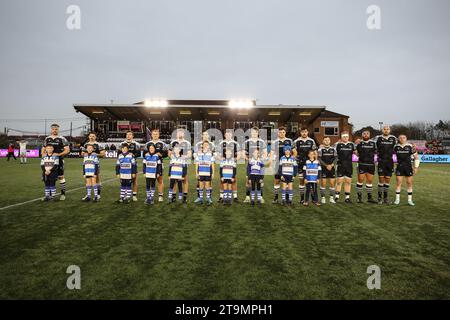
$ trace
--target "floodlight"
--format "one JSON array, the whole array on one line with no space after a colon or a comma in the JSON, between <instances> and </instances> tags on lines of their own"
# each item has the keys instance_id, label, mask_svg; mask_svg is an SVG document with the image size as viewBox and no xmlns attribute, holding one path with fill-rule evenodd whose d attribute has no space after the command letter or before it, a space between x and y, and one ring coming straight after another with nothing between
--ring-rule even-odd
<instances>
[{"instance_id":1,"label":"floodlight","mask_svg":"<svg viewBox=\"0 0 450 320\"><path fill-rule=\"evenodd\" d=\"M145 100L144 105L147 107L159 107L163 108L168 106L168 101L164 99L151 99L149 100Z\"/></svg>"},{"instance_id":2,"label":"floodlight","mask_svg":"<svg viewBox=\"0 0 450 320\"><path fill-rule=\"evenodd\" d=\"M251 108L255 105L253 100L247 99L238 99L236 100L231 100L228 102L228 106L231 108L236 109L244 109Z\"/></svg>"}]
</instances>

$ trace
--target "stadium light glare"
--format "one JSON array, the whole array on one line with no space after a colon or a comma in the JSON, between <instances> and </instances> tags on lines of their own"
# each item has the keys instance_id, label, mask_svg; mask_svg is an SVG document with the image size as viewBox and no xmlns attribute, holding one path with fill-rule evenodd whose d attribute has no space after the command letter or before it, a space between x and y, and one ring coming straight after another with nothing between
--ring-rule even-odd
<instances>
[{"instance_id":1,"label":"stadium light glare","mask_svg":"<svg viewBox=\"0 0 450 320\"><path fill-rule=\"evenodd\" d=\"M255 104L253 100L247 99L233 99L235 100L231 100L228 102L228 106L233 109L246 109L254 107Z\"/></svg>"},{"instance_id":2,"label":"stadium light glare","mask_svg":"<svg viewBox=\"0 0 450 320\"><path fill-rule=\"evenodd\" d=\"M148 99L150 100L145 100L144 105L147 107L157 107L164 108L168 106L168 101L164 99Z\"/></svg>"},{"instance_id":3,"label":"stadium light glare","mask_svg":"<svg viewBox=\"0 0 450 320\"><path fill-rule=\"evenodd\" d=\"M178 113L181 115L191 115L192 114L191 111L187 110L183 110Z\"/></svg>"}]
</instances>

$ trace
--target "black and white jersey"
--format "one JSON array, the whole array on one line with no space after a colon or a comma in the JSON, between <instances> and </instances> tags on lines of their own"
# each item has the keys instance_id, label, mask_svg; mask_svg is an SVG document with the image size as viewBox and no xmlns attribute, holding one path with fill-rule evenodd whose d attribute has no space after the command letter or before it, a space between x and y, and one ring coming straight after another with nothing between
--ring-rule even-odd
<instances>
[{"instance_id":1,"label":"black and white jersey","mask_svg":"<svg viewBox=\"0 0 450 320\"><path fill-rule=\"evenodd\" d=\"M181 155L187 156L192 149L191 143L188 141L184 139L182 140L175 140L171 141L170 146L170 150L172 151L175 146L177 146L181 149L180 154Z\"/></svg>"},{"instance_id":2,"label":"black and white jersey","mask_svg":"<svg viewBox=\"0 0 450 320\"><path fill-rule=\"evenodd\" d=\"M259 148L260 152L259 151L260 156L263 155L265 150L267 150L267 145L265 141L259 138L257 139L249 139L244 142L244 148L243 148L247 157L250 158L252 157L253 153L256 148Z\"/></svg>"},{"instance_id":3,"label":"black and white jersey","mask_svg":"<svg viewBox=\"0 0 450 320\"><path fill-rule=\"evenodd\" d=\"M203 143L206 141L199 141L201 142L197 142L194 147L194 152L195 154L203 152L202 151ZM209 152L214 153L215 149L215 148L214 144L210 141L207 141L209 145Z\"/></svg>"},{"instance_id":4,"label":"black and white jersey","mask_svg":"<svg viewBox=\"0 0 450 320\"><path fill-rule=\"evenodd\" d=\"M279 160L282 156L284 156L284 147L287 146L291 147L292 149L293 143L292 139L288 138L282 139L284 140L278 139L274 140L271 145L271 150L277 157L275 158Z\"/></svg>"},{"instance_id":5,"label":"black and white jersey","mask_svg":"<svg viewBox=\"0 0 450 320\"><path fill-rule=\"evenodd\" d=\"M399 144L397 144L394 148L394 153L395 153L397 157L397 161L398 165L403 166L410 166L412 165L413 155L417 153L417 152L413 145L407 143L403 145Z\"/></svg>"},{"instance_id":6,"label":"black and white jersey","mask_svg":"<svg viewBox=\"0 0 450 320\"><path fill-rule=\"evenodd\" d=\"M302 137L298 137L293 143L294 149L296 150L297 154L297 161L301 162L305 162L308 158L308 152L312 150L316 150L317 148L316 144L314 140L308 137L309 138L303 139Z\"/></svg>"},{"instance_id":7,"label":"black and white jersey","mask_svg":"<svg viewBox=\"0 0 450 320\"><path fill-rule=\"evenodd\" d=\"M93 152L97 154L101 154L99 153L105 149L102 146L96 142L89 142L89 141L85 143L82 150L83 152L87 152L87 147L88 145L92 145L94 149L94 151Z\"/></svg>"},{"instance_id":8,"label":"black and white jersey","mask_svg":"<svg viewBox=\"0 0 450 320\"><path fill-rule=\"evenodd\" d=\"M337 153L338 161L338 165L342 165L345 164L350 165L352 164L353 154L355 150L356 150L355 145L353 142L349 142L345 143L343 142L339 142L335 144L334 148L336 149Z\"/></svg>"},{"instance_id":9,"label":"black and white jersey","mask_svg":"<svg viewBox=\"0 0 450 320\"><path fill-rule=\"evenodd\" d=\"M397 139L395 136L391 135L387 136L387 137L383 135L379 135L374 139L376 143L377 147L377 153L380 161L381 160L388 160L392 161L392 157L394 153L394 148L397 143Z\"/></svg>"},{"instance_id":10,"label":"black and white jersey","mask_svg":"<svg viewBox=\"0 0 450 320\"><path fill-rule=\"evenodd\" d=\"M366 141L362 140L357 144L356 148L358 155L359 158L358 163L362 164L366 164L370 165L375 164L375 159L374 159L376 152L377 154L377 149L376 142L372 140L368 140Z\"/></svg>"},{"instance_id":11,"label":"black and white jersey","mask_svg":"<svg viewBox=\"0 0 450 320\"><path fill-rule=\"evenodd\" d=\"M128 152L132 154L135 158L140 157L141 153L141 147L139 143L134 140L129 141L127 140L126 140L122 142L121 145L126 144L128 145ZM121 153L120 149L119 151L119 155Z\"/></svg>"},{"instance_id":12,"label":"black and white jersey","mask_svg":"<svg viewBox=\"0 0 450 320\"><path fill-rule=\"evenodd\" d=\"M153 145L155 149L155 153L158 153L163 157L168 149L167 145L161 140L158 140L156 141L151 140L147 142L145 146L145 151L147 152L149 147Z\"/></svg>"},{"instance_id":13,"label":"black and white jersey","mask_svg":"<svg viewBox=\"0 0 450 320\"><path fill-rule=\"evenodd\" d=\"M223 140L219 142L216 148L217 154L218 152L221 157L221 158L225 158L225 154L226 150L231 150L234 158L236 159L239 151L241 150L239 144L234 140Z\"/></svg>"},{"instance_id":14,"label":"black and white jersey","mask_svg":"<svg viewBox=\"0 0 450 320\"><path fill-rule=\"evenodd\" d=\"M318 149L318 156L319 160L322 165L330 165L335 163L337 159L337 151L333 146L329 146L327 147L323 146Z\"/></svg>"},{"instance_id":15,"label":"black and white jersey","mask_svg":"<svg viewBox=\"0 0 450 320\"><path fill-rule=\"evenodd\" d=\"M62 136L49 136L45 138L44 143L44 147L51 145L54 147L54 153L58 153L58 154L63 152L65 147L68 146L68 142L66 138Z\"/></svg>"}]
</instances>

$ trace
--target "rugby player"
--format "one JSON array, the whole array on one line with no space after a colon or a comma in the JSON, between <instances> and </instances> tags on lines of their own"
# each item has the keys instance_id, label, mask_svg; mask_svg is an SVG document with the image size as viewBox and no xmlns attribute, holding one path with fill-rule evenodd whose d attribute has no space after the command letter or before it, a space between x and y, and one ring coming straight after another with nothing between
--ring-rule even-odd
<instances>
[{"instance_id":1,"label":"rugby player","mask_svg":"<svg viewBox=\"0 0 450 320\"><path fill-rule=\"evenodd\" d=\"M153 145L155 149L156 153L160 158L161 164L161 170L165 169L164 168L163 163L163 158L166 154L168 149L167 145L160 139L160 132L158 128L155 128L151 130L151 140L146 143L145 150L149 150L149 146ZM158 202L163 202L164 200L164 192L163 173L161 172L158 176L156 182L157 180L158 190Z\"/></svg>"},{"instance_id":2,"label":"rugby player","mask_svg":"<svg viewBox=\"0 0 450 320\"><path fill-rule=\"evenodd\" d=\"M212 205L211 193L212 195L212 180L214 179L215 169L215 160L212 152L210 149L210 145L209 141L204 141L202 144L202 148L198 150L196 154L195 161L196 174L200 190L198 193L198 197L195 201L196 204L203 204L203 191L206 190L206 201L207 205Z\"/></svg>"},{"instance_id":3,"label":"rugby player","mask_svg":"<svg viewBox=\"0 0 450 320\"><path fill-rule=\"evenodd\" d=\"M305 200L305 186L304 167L308 159L308 155L309 151L317 149L315 141L309 137L309 132L307 128L303 127L300 131L300 135L293 143L293 153L297 160L298 164L299 187L300 195L300 203L303 204Z\"/></svg>"},{"instance_id":4,"label":"rugby player","mask_svg":"<svg viewBox=\"0 0 450 320\"><path fill-rule=\"evenodd\" d=\"M293 143L292 139L286 137L286 128L281 126L278 130L278 138L272 143L269 158L271 165L274 160L276 161L274 168L278 168L279 160L285 155L284 148L289 146L289 152L290 154ZM274 204L278 203L281 176L277 172L274 177L274 198L272 202ZM292 187L292 180L289 185Z\"/></svg>"},{"instance_id":5,"label":"rugby player","mask_svg":"<svg viewBox=\"0 0 450 320\"><path fill-rule=\"evenodd\" d=\"M18 142L19 146L19 151L20 163L26 164L27 162L27 142L26 140L22 140Z\"/></svg>"},{"instance_id":6,"label":"rugby player","mask_svg":"<svg viewBox=\"0 0 450 320\"><path fill-rule=\"evenodd\" d=\"M353 171L353 167L352 158L355 151L355 146L353 142L349 141L349 132L344 130L341 134L341 140L335 144L335 148L337 152L338 161L337 162L337 182L335 199L336 203L339 199L343 184L345 183L344 187L345 195L345 202L351 204L352 202L350 198L351 191L351 187Z\"/></svg>"},{"instance_id":7,"label":"rugby player","mask_svg":"<svg viewBox=\"0 0 450 320\"><path fill-rule=\"evenodd\" d=\"M98 156L96 157L101 158L105 156L106 152L102 146L97 142L97 137L95 132L90 132L88 136L88 140L83 146L82 151L81 153L83 157L87 154L87 148L90 144L93 148L93 152ZM96 180L97 192L97 198L100 199L101 197L101 190L102 188L100 174L100 163L98 163L97 166ZM86 196L81 200L86 200L88 196Z\"/></svg>"},{"instance_id":8,"label":"rugby player","mask_svg":"<svg viewBox=\"0 0 450 320\"><path fill-rule=\"evenodd\" d=\"M255 150L258 150L259 154L259 158L263 161L267 158L267 145L265 141L259 138L259 129L256 127L252 127L250 130L250 138L245 141L242 150L244 159L248 162L253 155ZM249 176L247 174L246 181L246 186L247 190L246 193L246 197L244 201L246 203L251 202L250 197L252 182ZM260 182L261 192L261 203L264 203L263 192L263 178Z\"/></svg>"},{"instance_id":9,"label":"rugby player","mask_svg":"<svg viewBox=\"0 0 450 320\"><path fill-rule=\"evenodd\" d=\"M335 195L336 173L335 165L337 160L337 151L331 144L331 140L328 136L323 139L323 145L319 147L318 154L318 161L320 162L322 170L321 171L321 185L320 189L321 199L322 204L326 204L326 193L327 181L329 181L330 200L329 201L330 203L335 204L335 200L334 199Z\"/></svg>"},{"instance_id":10,"label":"rugby player","mask_svg":"<svg viewBox=\"0 0 450 320\"><path fill-rule=\"evenodd\" d=\"M194 153L193 155L194 159L197 158L197 154L202 152L203 145L205 142L208 143L209 147L209 151L214 155L214 151L215 147L213 143L210 140L209 133L205 130L202 134L202 139L194 145ZM197 200L201 198L201 191L202 193L200 186L201 183L198 179L196 188L197 192Z\"/></svg>"},{"instance_id":11,"label":"rugby player","mask_svg":"<svg viewBox=\"0 0 450 320\"><path fill-rule=\"evenodd\" d=\"M70 150L67 139L64 137L59 135L59 125L55 123L51 125L51 135L45 138L43 146L40 153L44 156L46 153L46 146L51 145L53 146L53 155L59 157L57 173L58 179L60 185L61 191L61 195L59 200L64 201L66 192L66 181L64 175L64 156L68 154Z\"/></svg>"},{"instance_id":12,"label":"rugby player","mask_svg":"<svg viewBox=\"0 0 450 320\"><path fill-rule=\"evenodd\" d=\"M241 149L238 143L234 140L233 135L233 129L225 129L225 139L220 141L216 149L216 158L223 160L227 158L226 155L227 150L230 150L233 158L236 163L240 158ZM233 178L231 183L232 189L233 201L238 202L237 183L237 179ZM220 185L220 189L219 202L223 202L224 192L224 184L221 180Z\"/></svg>"},{"instance_id":13,"label":"rugby player","mask_svg":"<svg viewBox=\"0 0 450 320\"><path fill-rule=\"evenodd\" d=\"M136 159L140 157L141 153L141 147L139 143L134 140L134 133L131 131L127 131L126 134L126 140L125 140L121 143L122 147L125 143L128 147L128 153L135 157L135 164L137 167L137 163ZM132 177L132 201L137 201L138 183L137 175L135 173Z\"/></svg>"},{"instance_id":14,"label":"rugby player","mask_svg":"<svg viewBox=\"0 0 450 320\"><path fill-rule=\"evenodd\" d=\"M378 165L378 174L379 178L378 189L378 200L379 204L389 204L388 194L389 194L390 183L394 168L393 153L394 155L394 148L397 143L397 138L389 133L391 132L390 126L386 125L383 128L383 134L376 137L375 140L377 145Z\"/></svg>"},{"instance_id":15,"label":"rugby player","mask_svg":"<svg viewBox=\"0 0 450 320\"><path fill-rule=\"evenodd\" d=\"M357 144L356 149L358 157L358 179L356 187L358 199L358 203L362 203L362 192L364 181L366 184L366 190L369 203L378 203L372 198L373 186L373 179L375 172L375 157L377 150L376 142L370 139L370 131L364 130L362 133L362 140Z\"/></svg>"},{"instance_id":16,"label":"rugby player","mask_svg":"<svg viewBox=\"0 0 450 320\"><path fill-rule=\"evenodd\" d=\"M170 143L169 156L172 156L175 147L178 147L180 150L180 157L184 159L186 163L192 159L192 149L191 142L185 139L185 130L182 128L178 128L176 134L177 138ZM182 182L183 190L179 190L179 192L183 192L183 202L187 204L188 184L188 179L187 174L183 178Z\"/></svg>"},{"instance_id":17,"label":"rugby player","mask_svg":"<svg viewBox=\"0 0 450 320\"><path fill-rule=\"evenodd\" d=\"M396 198L394 204L396 205L400 204L400 195L403 181L404 177L406 180L408 196L408 203L411 207L415 205L412 199L413 191L413 176L418 173L420 162L418 154L415 147L411 144L407 142L407 137L403 134L398 137L399 142L394 148L394 152L397 157L397 165L395 170L397 183L396 190ZM413 168L412 161L414 159L414 166Z\"/></svg>"}]
</instances>

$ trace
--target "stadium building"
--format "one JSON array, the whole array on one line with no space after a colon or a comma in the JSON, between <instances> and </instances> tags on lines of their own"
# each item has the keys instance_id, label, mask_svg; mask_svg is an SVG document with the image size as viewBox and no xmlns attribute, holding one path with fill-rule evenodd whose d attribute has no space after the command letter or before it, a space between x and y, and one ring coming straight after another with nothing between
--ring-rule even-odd
<instances>
[{"instance_id":1,"label":"stadium building","mask_svg":"<svg viewBox=\"0 0 450 320\"><path fill-rule=\"evenodd\" d=\"M170 140L170 135L176 128L183 127L193 133L196 127L204 131L211 128L223 130L230 128L246 130L254 126L268 130L267 136L270 137L270 131L281 126L287 127L288 136L295 138L299 129L303 126L307 126L317 141L321 141L326 136L330 137L333 143L337 141L341 132L346 131L352 132L352 126L349 122L349 116L327 110L325 106L279 105L257 105L255 100L165 100L157 99L144 101L133 104L75 104L74 109L90 119L90 130L98 133L101 140L109 142L123 140L124 131L130 130L134 132L137 140L145 139L147 129L159 128L163 139Z\"/></svg>"}]
</instances>

